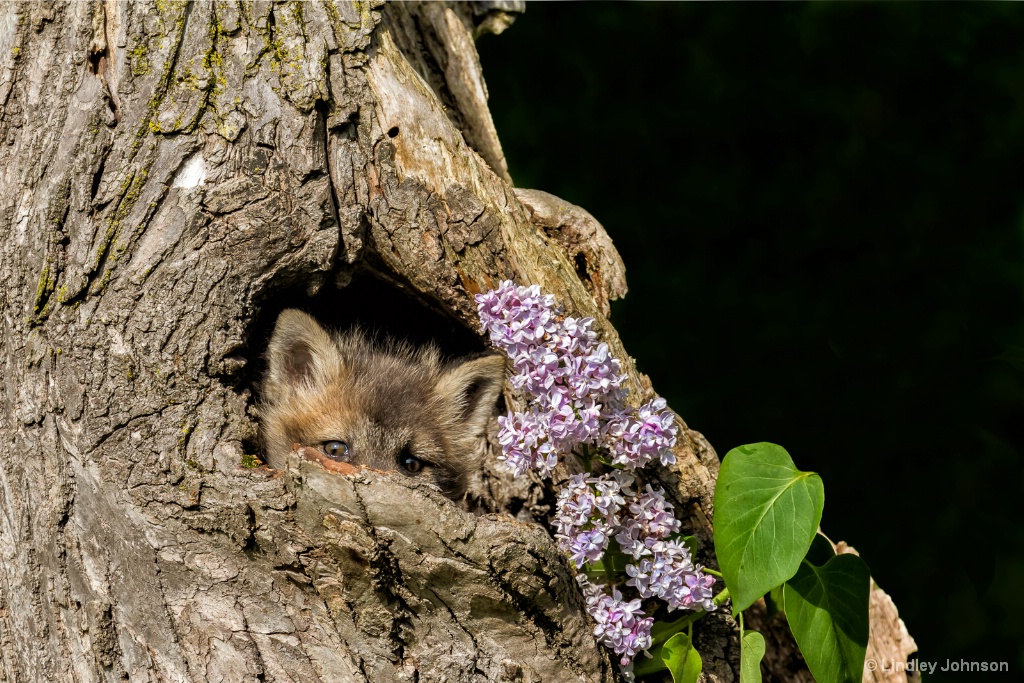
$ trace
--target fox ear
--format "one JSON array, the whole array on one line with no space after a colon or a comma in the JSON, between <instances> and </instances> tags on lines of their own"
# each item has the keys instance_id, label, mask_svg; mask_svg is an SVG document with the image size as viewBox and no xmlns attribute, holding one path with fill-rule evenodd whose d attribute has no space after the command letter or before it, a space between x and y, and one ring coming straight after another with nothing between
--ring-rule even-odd
<instances>
[{"instance_id":1,"label":"fox ear","mask_svg":"<svg viewBox=\"0 0 1024 683\"><path fill-rule=\"evenodd\" d=\"M458 364L446 371L439 380L436 389L438 395L449 401L463 425L467 436L478 436L484 432L505 379L505 358L497 355L488 355Z\"/></svg>"},{"instance_id":2,"label":"fox ear","mask_svg":"<svg viewBox=\"0 0 1024 683\"><path fill-rule=\"evenodd\" d=\"M282 312L278 319L268 347L268 368L265 392L270 396L286 394L304 384L315 384L326 376L330 364L338 359L338 351L330 335L314 318L298 310L289 309Z\"/></svg>"}]
</instances>

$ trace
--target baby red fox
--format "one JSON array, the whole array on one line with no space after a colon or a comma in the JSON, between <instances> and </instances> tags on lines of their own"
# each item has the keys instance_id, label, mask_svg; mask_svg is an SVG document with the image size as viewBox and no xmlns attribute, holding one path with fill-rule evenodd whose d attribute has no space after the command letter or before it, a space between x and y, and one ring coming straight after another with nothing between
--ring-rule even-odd
<instances>
[{"instance_id":1,"label":"baby red fox","mask_svg":"<svg viewBox=\"0 0 1024 683\"><path fill-rule=\"evenodd\" d=\"M306 313L292 309L281 312L270 342L260 410L267 465L281 469L295 444L315 448L329 459L380 470L397 470L436 484L449 498L457 499L465 493L468 474L478 466L479 437L483 434L504 380L505 358L491 355L442 364L439 352L433 345L417 350L405 344L389 341L381 345L356 330L331 334Z\"/></svg>"}]
</instances>

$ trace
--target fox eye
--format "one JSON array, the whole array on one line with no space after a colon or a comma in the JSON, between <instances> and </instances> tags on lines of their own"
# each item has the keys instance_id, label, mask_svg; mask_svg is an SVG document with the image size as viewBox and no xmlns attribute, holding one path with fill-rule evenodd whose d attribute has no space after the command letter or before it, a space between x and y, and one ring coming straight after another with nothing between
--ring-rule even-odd
<instances>
[{"instance_id":1,"label":"fox eye","mask_svg":"<svg viewBox=\"0 0 1024 683\"><path fill-rule=\"evenodd\" d=\"M349 447L345 442L336 440L323 442L321 445L322 452L328 457L334 460L344 460L348 457Z\"/></svg>"},{"instance_id":2,"label":"fox eye","mask_svg":"<svg viewBox=\"0 0 1024 683\"><path fill-rule=\"evenodd\" d=\"M424 468L425 464L423 461L413 455L408 447L405 447L399 455L399 464L407 473L414 474L420 472Z\"/></svg>"}]
</instances>

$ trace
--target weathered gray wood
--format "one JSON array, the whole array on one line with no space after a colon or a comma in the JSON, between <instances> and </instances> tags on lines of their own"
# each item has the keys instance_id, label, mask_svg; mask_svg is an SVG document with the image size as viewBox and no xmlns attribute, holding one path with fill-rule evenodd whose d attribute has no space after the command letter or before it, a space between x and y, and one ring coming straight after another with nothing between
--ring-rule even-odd
<instances>
[{"instance_id":1,"label":"weathered gray wood","mask_svg":"<svg viewBox=\"0 0 1024 683\"><path fill-rule=\"evenodd\" d=\"M540 193L513 191L486 104L486 91L470 36L501 29L520 8L516 2L394 5L383 14L379 2L5 2L0 10L0 314L0 681L172 681L611 680L618 674L592 636L568 565L538 521L549 511L550 498L528 481L513 482L490 464L478 483L476 507L497 513L476 517L424 487L368 472L349 479L297 458L285 473L252 467L256 432L252 364L263 351L252 334L264 303L282 291L315 292L347 283L357 270L369 270L475 329L472 295L506 278L539 284L578 314L591 315L619 358L629 359L606 317L608 301L626 292L621 262L599 224L582 210ZM677 451L679 467L662 473L688 526L710 549L711 498L718 457L699 434L687 429ZM718 614L698 634L710 680L734 681L738 648L730 619ZM637 401L652 395L651 384L626 361Z\"/></svg>"}]
</instances>

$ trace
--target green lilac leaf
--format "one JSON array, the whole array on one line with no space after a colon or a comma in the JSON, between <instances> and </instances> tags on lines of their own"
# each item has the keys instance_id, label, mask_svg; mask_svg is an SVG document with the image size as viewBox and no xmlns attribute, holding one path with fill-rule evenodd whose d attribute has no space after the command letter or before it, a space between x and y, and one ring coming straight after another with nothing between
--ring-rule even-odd
<instances>
[{"instance_id":1,"label":"green lilac leaf","mask_svg":"<svg viewBox=\"0 0 1024 683\"><path fill-rule=\"evenodd\" d=\"M784 601L783 594L784 584L774 588L765 595L765 600L767 611L767 616L771 616L780 612L784 612Z\"/></svg>"},{"instance_id":2,"label":"green lilac leaf","mask_svg":"<svg viewBox=\"0 0 1024 683\"><path fill-rule=\"evenodd\" d=\"M821 534L816 534L813 540L805 558L808 562L816 566L824 566L835 554L834 548L829 540Z\"/></svg>"},{"instance_id":3,"label":"green lilac leaf","mask_svg":"<svg viewBox=\"0 0 1024 683\"><path fill-rule=\"evenodd\" d=\"M679 542L688 550L692 558L696 561L696 558L699 547L699 543L696 537L691 535L686 535L679 538Z\"/></svg>"},{"instance_id":4,"label":"green lilac leaf","mask_svg":"<svg viewBox=\"0 0 1024 683\"><path fill-rule=\"evenodd\" d=\"M674 636L688 627L703 616L704 612L689 612L673 622L655 621L651 630L652 645L648 652L649 657L637 657L634 661L634 674L639 677L667 669L663 659L663 652L665 644Z\"/></svg>"},{"instance_id":5,"label":"green lilac leaf","mask_svg":"<svg viewBox=\"0 0 1024 683\"><path fill-rule=\"evenodd\" d=\"M773 588L777 587L795 575L816 534L824 503L823 484L817 474L798 471L785 448L769 443L758 443L733 449L725 456L718 477L714 498L715 549L722 572L733 601L733 613L737 614Z\"/></svg>"},{"instance_id":6,"label":"green lilac leaf","mask_svg":"<svg viewBox=\"0 0 1024 683\"><path fill-rule=\"evenodd\" d=\"M696 683L702 670L702 661L699 654L693 647L690 637L685 633L678 633L666 642L663 648L662 659L671 674L674 683Z\"/></svg>"},{"instance_id":7,"label":"green lilac leaf","mask_svg":"<svg viewBox=\"0 0 1024 683\"><path fill-rule=\"evenodd\" d=\"M797 575L786 583L784 593L786 615L797 643L812 674L818 683L860 683L862 678L869 626L868 608L870 584L870 574L866 565L857 555L844 554L833 557L822 568L803 561Z\"/></svg>"},{"instance_id":8,"label":"green lilac leaf","mask_svg":"<svg viewBox=\"0 0 1024 683\"><path fill-rule=\"evenodd\" d=\"M766 651L765 640L759 632L750 630L745 630L742 635L741 644L740 673L740 683L761 683L762 679L761 674L760 663Z\"/></svg>"}]
</instances>

